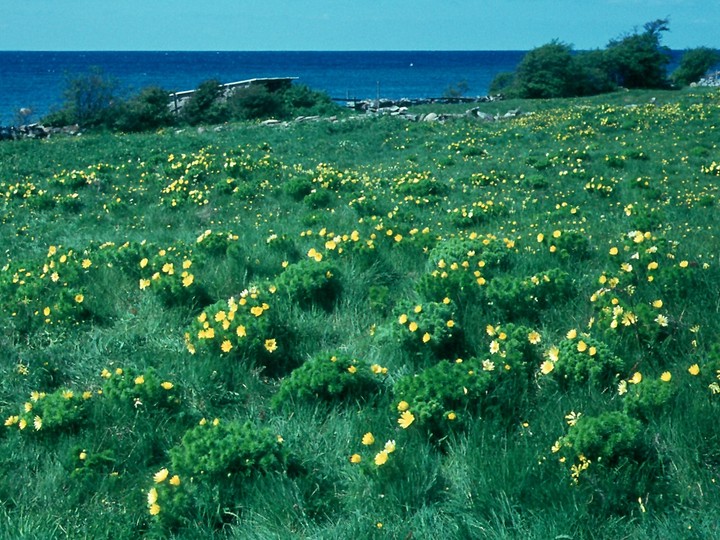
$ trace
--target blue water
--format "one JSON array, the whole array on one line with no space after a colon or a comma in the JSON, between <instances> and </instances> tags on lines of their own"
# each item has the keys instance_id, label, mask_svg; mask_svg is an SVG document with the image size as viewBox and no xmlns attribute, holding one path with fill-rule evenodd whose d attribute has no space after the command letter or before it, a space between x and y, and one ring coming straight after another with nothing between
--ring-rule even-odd
<instances>
[{"instance_id":1,"label":"blue water","mask_svg":"<svg viewBox=\"0 0 720 540\"><path fill-rule=\"evenodd\" d=\"M449 86L465 80L468 88L466 96L486 95L493 76L502 71L513 71L525 53L521 51L319 52L16 52L0 51L0 125L11 123L20 107L34 110L30 121L35 121L62 104L62 93L68 78L86 73L95 65L118 81L121 94L129 95L147 86L156 85L170 91L192 90L205 80L216 79L223 83L258 77L299 77L297 82L328 93L333 98L374 98L378 95L389 99L440 97Z\"/></svg>"}]
</instances>

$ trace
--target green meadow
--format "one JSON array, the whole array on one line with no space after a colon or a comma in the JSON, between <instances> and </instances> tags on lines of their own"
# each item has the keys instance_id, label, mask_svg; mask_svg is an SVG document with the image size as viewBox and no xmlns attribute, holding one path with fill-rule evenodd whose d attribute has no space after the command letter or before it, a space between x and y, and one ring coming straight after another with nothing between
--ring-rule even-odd
<instances>
[{"instance_id":1,"label":"green meadow","mask_svg":"<svg viewBox=\"0 0 720 540\"><path fill-rule=\"evenodd\" d=\"M0 143L0 416L0 537L16 539L80 538L365 539L489 539L720 538L720 220L720 92L701 88L680 91L620 92L587 99L497 102L481 106L492 115L520 107L522 116L491 122L457 118L443 123L352 116L272 127L249 122L144 134L97 134ZM435 112L463 112L450 106Z\"/></svg>"}]
</instances>

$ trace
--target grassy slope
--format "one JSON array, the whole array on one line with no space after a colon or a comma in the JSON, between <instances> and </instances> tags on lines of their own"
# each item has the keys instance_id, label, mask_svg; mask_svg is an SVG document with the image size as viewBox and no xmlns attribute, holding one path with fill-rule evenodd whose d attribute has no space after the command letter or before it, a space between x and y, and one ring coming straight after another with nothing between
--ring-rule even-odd
<instances>
[{"instance_id":1,"label":"grassy slope","mask_svg":"<svg viewBox=\"0 0 720 540\"><path fill-rule=\"evenodd\" d=\"M413 124L388 118L296 125L284 129L234 124L219 132L88 136L0 144L2 278L0 408L11 425L0 431L0 529L7 538L135 538L142 534L242 538L608 538L717 538L719 442L717 435L718 396L713 394L718 329L717 171L702 172L720 159L717 147L720 103L717 92L625 93L588 100L488 104L500 112L517 106L534 114L498 123ZM282 470L249 477L238 492L224 499L209 481L175 529L166 529L148 514L147 494L155 472L170 465L169 452L201 418L250 421L282 437L292 465ZM189 354L183 334L204 308L256 284L276 283L286 263L298 265L315 248L337 273L342 293L330 310L306 304L279 290L269 303L286 340L265 371L257 357L221 353L218 342L208 354ZM499 381L506 361L493 351L487 325L504 328L511 322L541 336L517 365L528 373L469 402L459 398L439 427L420 415L406 430L397 426L398 380L458 357L492 361ZM569 288L543 305L523 307L521 298L488 297L482 288L437 285L444 294L434 297L422 285L438 267L437 253L452 238L499 248L506 266L483 268L487 287L500 278L524 279L555 268L569 278ZM673 396L635 409L641 428L634 447L571 477L572 448L563 464L550 449L570 429L566 416L572 411L590 417L627 409L627 399L668 371ZM334 351L387 369L374 393L337 402L297 397L287 409L270 407L281 380L271 368L281 352L294 364ZM542 375L540 365L572 329L605 346L623 361L604 386ZM408 341L397 316L446 295L453 300L455 323L465 334L455 350ZM100 372L120 368L137 376L153 368L162 380L171 381L180 404L167 408L97 393L106 382ZM76 420L67 410L56 433L47 418L40 430L16 424L32 392L91 392ZM589 298L615 276L621 282L615 294L640 320L610 329L608 314ZM193 289L159 268L171 258L192 261ZM663 273L648 283L644 250L661 245ZM206 231L236 235L214 250L198 244L196 239ZM374 454L391 438L398 447L384 466L373 465ZM644 380L622 396L616 389L637 372ZM140 265L144 257L162 275L156 281ZM378 443L366 448L360 443L364 433L372 431ZM354 452L364 457L360 466L348 462ZM640 243L628 231L650 232ZM141 291L143 278L154 283ZM699 376L687 371L698 363Z\"/></svg>"}]
</instances>

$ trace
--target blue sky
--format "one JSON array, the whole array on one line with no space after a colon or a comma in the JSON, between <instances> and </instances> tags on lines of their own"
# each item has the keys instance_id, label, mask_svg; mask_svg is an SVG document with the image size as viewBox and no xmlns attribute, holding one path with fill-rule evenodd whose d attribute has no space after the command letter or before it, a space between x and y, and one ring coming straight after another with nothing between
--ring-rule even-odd
<instances>
[{"instance_id":1,"label":"blue sky","mask_svg":"<svg viewBox=\"0 0 720 540\"><path fill-rule=\"evenodd\" d=\"M114 0L0 0L0 50L527 50L557 38L579 49L603 48L608 41L658 18L670 17L670 32L664 34L663 43L675 49L705 46L720 48L720 0L337 0Z\"/></svg>"}]
</instances>

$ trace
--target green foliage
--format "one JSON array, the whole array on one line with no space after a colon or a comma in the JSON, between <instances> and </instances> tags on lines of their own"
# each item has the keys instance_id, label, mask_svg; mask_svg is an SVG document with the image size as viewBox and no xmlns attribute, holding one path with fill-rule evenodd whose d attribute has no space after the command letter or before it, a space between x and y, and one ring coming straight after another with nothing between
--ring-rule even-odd
<instances>
[{"instance_id":1,"label":"green foliage","mask_svg":"<svg viewBox=\"0 0 720 540\"><path fill-rule=\"evenodd\" d=\"M403 348L410 352L417 353L429 353L440 354L447 358L461 353L464 340L462 328L456 320L456 308L451 299L447 298L440 302L426 302L418 304L408 301L399 302L394 310L396 321L392 328L394 334Z\"/></svg>"},{"instance_id":2,"label":"green foliage","mask_svg":"<svg viewBox=\"0 0 720 540\"><path fill-rule=\"evenodd\" d=\"M614 354L606 344L586 334L577 335L574 331L570 336L561 341L557 349L556 358L551 375L564 388L588 384L596 388L603 389L614 388L619 376L626 368L625 362Z\"/></svg>"},{"instance_id":3,"label":"green foliage","mask_svg":"<svg viewBox=\"0 0 720 540\"><path fill-rule=\"evenodd\" d=\"M610 41L605 52L606 61L611 79L618 85L628 88L664 88L668 87L666 68L670 61L666 48L661 45L661 32L668 31L668 19L647 22L642 33L635 32L620 39Z\"/></svg>"},{"instance_id":4,"label":"green foliage","mask_svg":"<svg viewBox=\"0 0 720 540\"><path fill-rule=\"evenodd\" d=\"M686 50L683 54L680 64L671 75L672 80L676 85L686 86L698 81L712 68L716 67L720 62L720 52L716 49L705 47L700 47Z\"/></svg>"},{"instance_id":5,"label":"green foliage","mask_svg":"<svg viewBox=\"0 0 720 540\"><path fill-rule=\"evenodd\" d=\"M574 88L575 78L570 45L555 40L547 44L532 50L524 56L516 71L512 94L522 98L531 99L559 97L564 97L575 95Z\"/></svg>"},{"instance_id":6,"label":"green foliage","mask_svg":"<svg viewBox=\"0 0 720 540\"><path fill-rule=\"evenodd\" d=\"M181 116L182 120L191 125L208 124L213 124L220 123L226 120L228 116L226 103L221 99L223 92L220 82L214 79L210 79L201 83L189 99L183 106L181 110Z\"/></svg>"},{"instance_id":7,"label":"green foliage","mask_svg":"<svg viewBox=\"0 0 720 540\"><path fill-rule=\"evenodd\" d=\"M627 392L624 396L624 400L623 407L625 412L632 417L645 421L659 417L663 412L667 412L668 408L672 405L679 392L678 386L670 380L655 379L653 380L644 380L637 384L630 385Z\"/></svg>"},{"instance_id":8,"label":"green foliage","mask_svg":"<svg viewBox=\"0 0 720 540\"><path fill-rule=\"evenodd\" d=\"M489 304L502 315L513 320L526 319L533 320L543 310L552 306L568 298L572 290L572 282L568 273L560 269L556 268L527 277L522 278L507 276L499 276L489 282L486 292L486 297Z\"/></svg>"},{"instance_id":9,"label":"green foliage","mask_svg":"<svg viewBox=\"0 0 720 540\"><path fill-rule=\"evenodd\" d=\"M158 87L146 87L139 94L121 103L115 115L115 126L117 130L128 132L136 132L154 130L173 125L175 121L173 114L168 106L169 94L166 90Z\"/></svg>"},{"instance_id":10,"label":"green foliage","mask_svg":"<svg viewBox=\"0 0 720 540\"><path fill-rule=\"evenodd\" d=\"M302 308L309 308L316 305L330 311L334 307L342 291L341 276L337 266L327 261L317 261L313 259L306 259L287 266L284 271L276 280L279 293L287 295Z\"/></svg>"},{"instance_id":11,"label":"green foliage","mask_svg":"<svg viewBox=\"0 0 720 540\"><path fill-rule=\"evenodd\" d=\"M9 416L4 423L7 428L17 427L22 433L58 433L78 428L86 413L88 396L77 396L72 390L62 389L48 394L41 392L33 392L31 400L25 403L22 410L19 414Z\"/></svg>"},{"instance_id":12,"label":"green foliage","mask_svg":"<svg viewBox=\"0 0 720 540\"><path fill-rule=\"evenodd\" d=\"M609 412L593 417L581 415L570 429L562 442L577 456L584 455L589 461L610 467L616 464L623 458L638 459L643 457L642 424L638 420L620 412Z\"/></svg>"},{"instance_id":13,"label":"green foliage","mask_svg":"<svg viewBox=\"0 0 720 540\"><path fill-rule=\"evenodd\" d=\"M87 73L76 76L67 75L63 95L65 100L60 110L52 113L43 121L49 125L58 126L77 124L82 128L93 127L103 125L111 120L112 108L116 95L118 83L115 79L106 75L100 67L93 67Z\"/></svg>"},{"instance_id":14,"label":"green foliage","mask_svg":"<svg viewBox=\"0 0 720 540\"><path fill-rule=\"evenodd\" d=\"M249 422L227 421L218 420L205 422L189 430L183 435L181 444L170 450L172 469L181 475L199 482L206 481L214 481L224 483L235 483L237 479L246 478L255 474L265 474L271 471L280 470L284 467L287 459L287 453L279 437L266 428L258 428Z\"/></svg>"},{"instance_id":15,"label":"green foliage","mask_svg":"<svg viewBox=\"0 0 720 540\"><path fill-rule=\"evenodd\" d=\"M251 120L263 118L272 118L277 116L284 117L283 102L281 96L262 85L255 85L245 88L240 88L235 90L229 98L227 103L230 115L234 118L242 120Z\"/></svg>"},{"instance_id":16,"label":"green foliage","mask_svg":"<svg viewBox=\"0 0 720 540\"><path fill-rule=\"evenodd\" d=\"M273 398L273 405L277 408L292 408L296 402L321 400L328 402L338 402L358 400L365 400L380 391L381 378L388 370L376 364L370 365L365 361L356 359L341 353L332 354L324 353L315 356L292 371L289 377L284 378L277 393Z\"/></svg>"},{"instance_id":17,"label":"green foliage","mask_svg":"<svg viewBox=\"0 0 720 540\"><path fill-rule=\"evenodd\" d=\"M483 368L482 360L475 358L464 361L441 361L415 374L404 376L397 381L394 387L395 404L405 402L398 408L408 410L415 416L419 425L438 435L446 434L455 426L466 427L474 420L493 384L494 374Z\"/></svg>"},{"instance_id":18,"label":"green foliage","mask_svg":"<svg viewBox=\"0 0 720 540\"><path fill-rule=\"evenodd\" d=\"M164 409L176 409L180 403L180 399L177 388L172 382L162 379L153 368L149 368L143 372L137 372L131 369L118 369L114 371L103 370L102 376L107 380L103 386L102 393L105 399L131 410L141 407L145 410Z\"/></svg>"}]
</instances>

